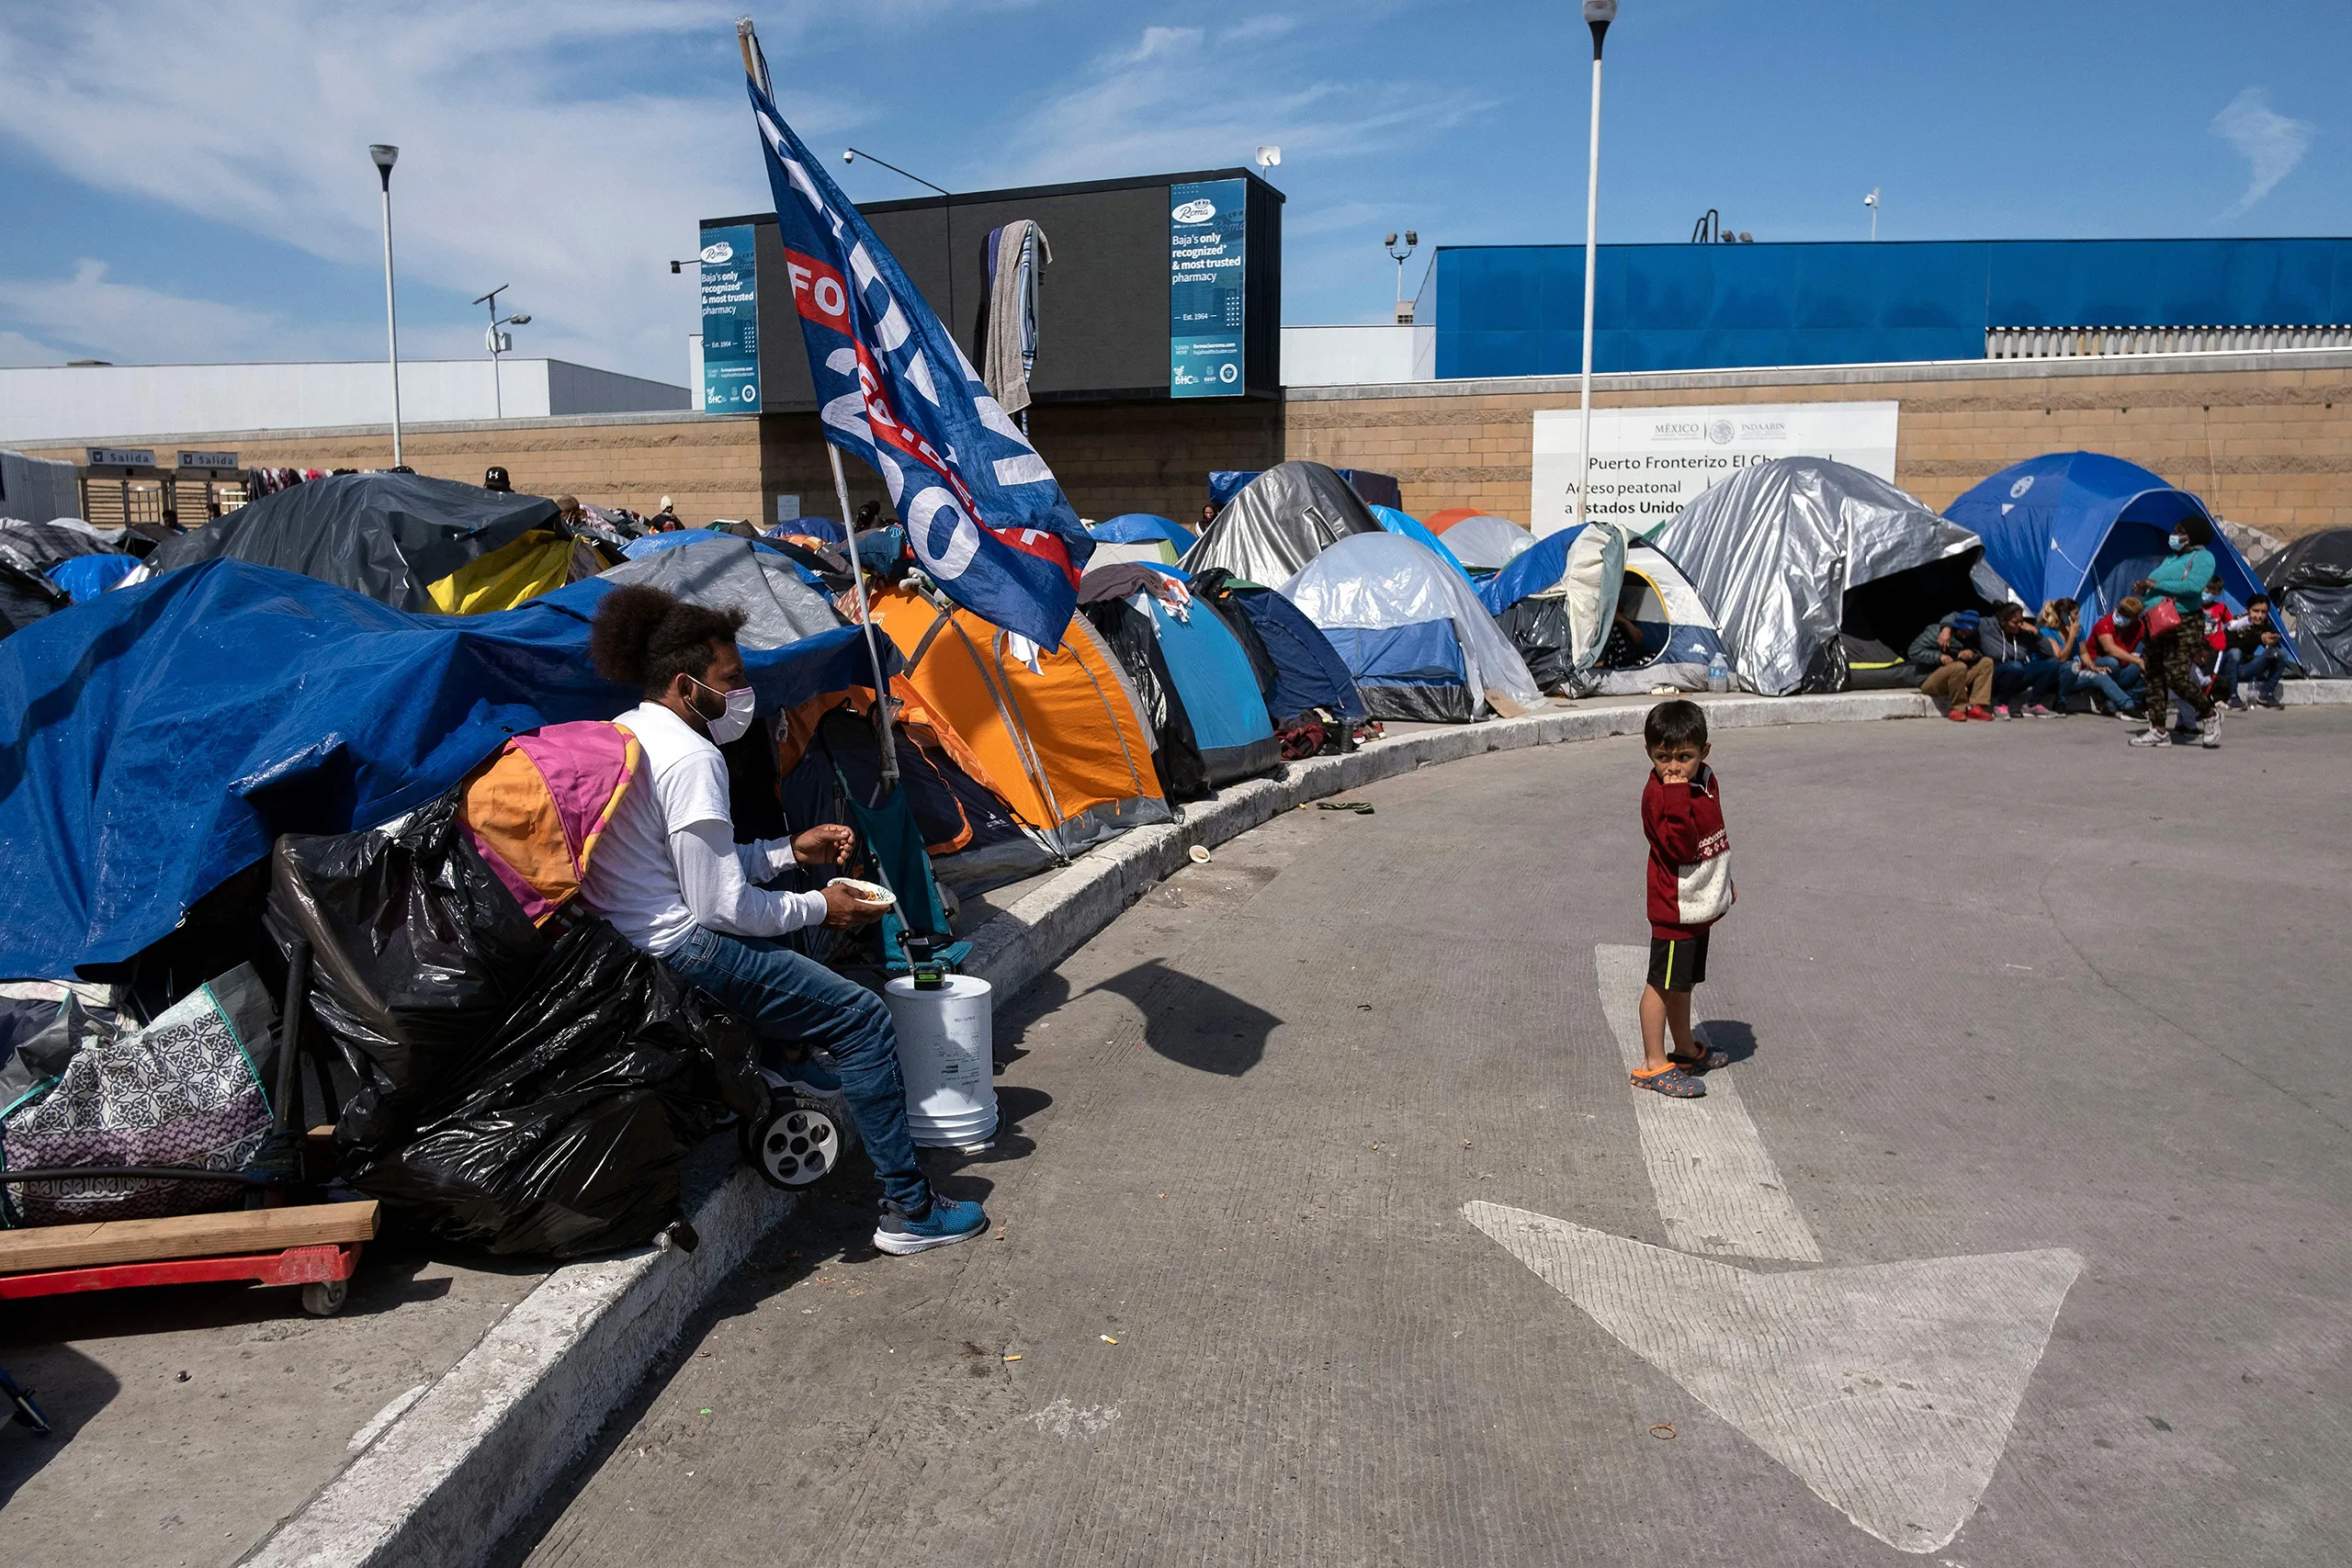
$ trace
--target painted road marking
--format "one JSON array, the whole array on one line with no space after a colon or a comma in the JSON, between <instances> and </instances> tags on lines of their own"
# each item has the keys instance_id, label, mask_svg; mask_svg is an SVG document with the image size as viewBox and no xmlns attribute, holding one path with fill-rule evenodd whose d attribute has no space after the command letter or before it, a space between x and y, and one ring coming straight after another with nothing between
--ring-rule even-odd
<instances>
[{"instance_id":1,"label":"painted road marking","mask_svg":"<svg viewBox=\"0 0 2352 1568\"><path fill-rule=\"evenodd\" d=\"M1704 1099L1680 1101L1631 1086L1642 1148L1669 1242L1689 1253L1819 1262L1824 1255L1789 1194L1729 1074L1710 1075ZM1647 951L1642 947L1602 944L1594 949L1600 1002L1629 1073L1644 1061L1637 1006L1646 976Z\"/></svg>"},{"instance_id":2,"label":"painted road marking","mask_svg":"<svg viewBox=\"0 0 2352 1568\"><path fill-rule=\"evenodd\" d=\"M1464 1216L1566 1296L1626 1347L1683 1386L1864 1530L1905 1552L1925 1553L1947 1546L1973 1513L2000 1458L2019 1404L2082 1260L2064 1249L1761 1274L1606 1235L1538 1213L1474 1201Z\"/></svg>"}]
</instances>

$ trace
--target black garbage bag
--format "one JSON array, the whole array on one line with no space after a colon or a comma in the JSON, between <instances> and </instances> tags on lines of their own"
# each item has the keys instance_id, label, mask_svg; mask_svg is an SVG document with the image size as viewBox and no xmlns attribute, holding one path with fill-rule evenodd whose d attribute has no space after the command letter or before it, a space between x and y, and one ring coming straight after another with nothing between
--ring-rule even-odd
<instances>
[{"instance_id":1,"label":"black garbage bag","mask_svg":"<svg viewBox=\"0 0 2352 1568\"><path fill-rule=\"evenodd\" d=\"M416 1132L391 1151L346 1162L354 1186L386 1203L394 1219L496 1254L570 1258L644 1243L680 1215L680 1169L688 1152L713 1131L724 1109L757 1118L766 1104L750 1032L714 1010L601 920L572 916L512 1016L476 1050L468 1071L444 1085Z\"/></svg>"},{"instance_id":2,"label":"black garbage bag","mask_svg":"<svg viewBox=\"0 0 2352 1568\"><path fill-rule=\"evenodd\" d=\"M281 838L274 853L266 923L282 950L304 939L312 945L311 1011L359 1083L337 1119L337 1142L346 1148L386 1149L417 1124L422 1106L470 1072L484 1042L522 1003L554 940L531 921L475 848L458 818L462 785L387 827L351 834Z\"/></svg>"}]
</instances>

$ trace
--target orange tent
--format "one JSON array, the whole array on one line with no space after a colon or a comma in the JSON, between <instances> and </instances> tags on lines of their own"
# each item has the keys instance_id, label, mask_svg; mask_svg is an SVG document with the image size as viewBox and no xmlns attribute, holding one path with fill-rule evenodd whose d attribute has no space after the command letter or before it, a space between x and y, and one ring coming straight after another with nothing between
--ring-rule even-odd
<instances>
[{"instance_id":1,"label":"orange tent","mask_svg":"<svg viewBox=\"0 0 2352 1568\"><path fill-rule=\"evenodd\" d=\"M1046 835L1067 856L1126 828L1171 820L1151 759L1151 734L1123 669L1082 615L1072 618L1058 653L1039 653L1035 672L1009 650L1010 635L969 612L944 607L901 589L879 594L872 603L874 624L892 638L908 670L894 688L917 699L906 716L921 724L927 715L963 743L950 749L965 770L994 790L1023 822Z\"/></svg>"},{"instance_id":2,"label":"orange tent","mask_svg":"<svg viewBox=\"0 0 2352 1568\"><path fill-rule=\"evenodd\" d=\"M1423 520L1425 525L1430 532L1442 535L1455 524L1474 516L1487 515L1482 509L1474 507L1455 507L1440 512Z\"/></svg>"}]
</instances>

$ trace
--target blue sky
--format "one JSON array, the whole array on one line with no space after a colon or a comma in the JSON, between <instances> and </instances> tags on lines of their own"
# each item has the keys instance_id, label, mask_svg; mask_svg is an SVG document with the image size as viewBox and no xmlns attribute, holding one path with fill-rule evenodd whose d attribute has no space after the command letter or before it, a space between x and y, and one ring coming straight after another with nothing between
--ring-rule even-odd
<instances>
[{"instance_id":1,"label":"blue sky","mask_svg":"<svg viewBox=\"0 0 2352 1568\"><path fill-rule=\"evenodd\" d=\"M692 270L673 278L666 259L691 254L698 218L756 209L767 200L735 56L731 6L682 0L320 1L12 0L0 30L0 364L373 357L381 351L381 293L372 140L403 146L395 183L404 354L479 355L481 316L468 301L495 283L534 318L516 348L680 382L695 313ZM1883 187L1883 239L2352 233L2352 118L2342 74L2352 55L2352 6L2340 0L2193 5L2168 0L1626 0L1610 41L1602 202L1604 240L1680 241L1707 207L1764 241L1863 237L1865 190ZM864 0L856 6L753 3L786 115L816 148L853 141L956 190L1241 164L1261 141L1283 145L1287 321L1382 320L1395 279L1379 237L1409 225L1424 238L1408 287L1435 244L1580 241L1589 53L1575 2L1125 5L1058 0ZM860 200L921 193L861 164L843 182Z\"/></svg>"}]
</instances>

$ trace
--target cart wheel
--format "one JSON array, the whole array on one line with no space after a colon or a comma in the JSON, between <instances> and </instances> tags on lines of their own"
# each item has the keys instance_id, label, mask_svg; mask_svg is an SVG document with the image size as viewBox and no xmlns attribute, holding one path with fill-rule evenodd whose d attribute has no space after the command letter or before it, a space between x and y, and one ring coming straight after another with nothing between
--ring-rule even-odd
<instances>
[{"instance_id":1,"label":"cart wheel","mask_svg":"<svg viewBox=\"0 0 2352 1568\"><path fill-rule=\"evenodd\" d=\"M302 1286L300 1299L302 1309L308 1314L318 1317L330 1317L341 1312L348 1300L349 1287L347 1280L308 1282Z\"/></svg>"},{"instance_id":2,"label":"cart wheel","mask_svg":"<svg viewBox=\"0 0 2352 1568\"><path fill-rule=\"evenodd\" d=\"M764 1123L746 1123L741 1145L747 1162L770 1184L787 1190L810 1186L832 1169L842 1154L842 1133L831 1113L819 1103L794 1096L778 1096L777 1109Z\"/></svg>"}]
</instances>

